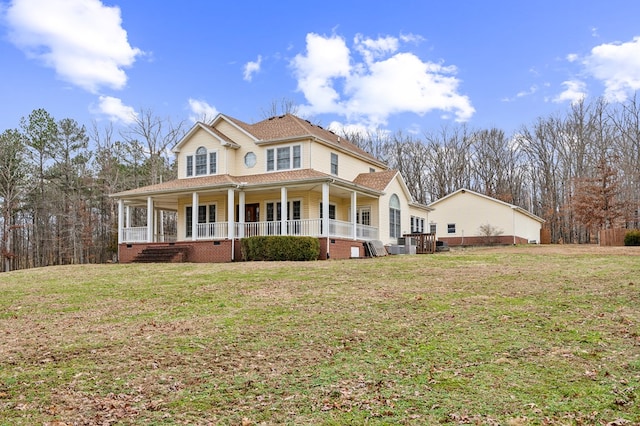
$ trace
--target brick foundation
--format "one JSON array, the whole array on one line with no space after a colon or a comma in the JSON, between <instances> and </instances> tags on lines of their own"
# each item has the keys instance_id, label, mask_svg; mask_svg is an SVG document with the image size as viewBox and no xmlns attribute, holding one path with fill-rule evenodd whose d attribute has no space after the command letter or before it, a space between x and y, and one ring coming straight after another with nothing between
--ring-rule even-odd
<instances>
[{"instance_id":1,"label":"brick foundation","mask_svg":"<svg viewBox=\"0 0 640 426\"><path fill-rule=\"evenodd\" d=\"M345 239L329 238L320 238L320 260L333 259L348 259L352 258L351 253L351 248L358 248L358 257L363 258L365 255L365 249L362 241L357 241ZM329 256L327 256L327 240L329 244Z\"/></svg>"},{"instance_id":2,"label":"brick foundation","mask_svg":"<svg viewBox=\"0 0 640 426\"><path fill-rule=\"evenodd\" d=\"M224 263L234 261L242 261L241 245L239 239L234 241L230 240L202 241L188 241L172 243L176 245L188 246L190 249L184 261L196 263ZM352 257L351 252L352 248L358 248L358 257L365 257L365 251L363 242L345 239L328 238L319 238L320 246L320 251L319 260L336 259L348 259ZM146 247L161 246L165 246L170 245L167 243L137 243L133 244L119 244L119 263L131 263ZM327 242L329 245L329 256L327 256ZM232 258L232 250L235 256Z\"/></svg>"},{"instance_id":3,"label":"brick foundation","mask_svg":"<svg viewBox=\"0 0 640 426\"><path fill-rule=\"evenodd\" d=\"M492 242L488 244L486 237L479 236L467 237L441 237L437 240L445 242L450 246L478 246L501 245L514 245L514 236L503 236L493 237L491 238ZM515 237L515 244L528 244L528 240L520 237Z\"/></svg>"}]
</instances>

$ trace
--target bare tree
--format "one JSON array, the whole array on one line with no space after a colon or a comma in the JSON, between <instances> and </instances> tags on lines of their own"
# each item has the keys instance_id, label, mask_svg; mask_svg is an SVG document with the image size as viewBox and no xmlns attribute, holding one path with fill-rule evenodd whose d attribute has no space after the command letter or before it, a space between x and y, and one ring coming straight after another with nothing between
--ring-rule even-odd
<instances>
[{"instance_id":1,"label":"bare tree","mask_svg":"<svg viewBox=\"0 0 640 426\"><path fill-rule=\"evenodd\" d=\"M482 238L486 245L492 245L498 243L498 237L505 232L501 229L488 223L481 225L478 229L478 233Z\"/></svg>"},{"instance_id":2,"label":"bare tree","mask_svg":"<svg viewBox=\"0 0 640 426\"><path fill-rule=\"evenodd\" d=\"M272 100L270 105L266 109L262 109L262 118L265 119L282 115L290 114L294 115L298 115L300 109L298 104L294 100L282 97L280 100Z\"/></svg>"},{"instance_id":3,"label":"bare tree","mask_svg":"<svg viewBox=\"0 0 640 426\"><path fill-rule=\"evenodd\" d=\"M169 119L163 119L157 116L150 109L141 109L129 127L120 133L124 141L131 145L139 145L143 150L149 165L149 170L150 184L155 184L167 179L173 177L170 172L172 160L172 153L168 150L177 143L184 134L184 120L175 124Z\"/></svg>"},{"instance_id":4,"label":"bare tree","mask_svg":"<svg viewBox=\"0 0 640 426\"><path fill-rule=\"evenodd\" d=\"M504 131L496 128L472 132L472 159L473 187L469 188L509 203L521 203L525 201L523 195L524 172L522 161L522 152L505 135Z\"/></svg>"},{"instance_id":5,"label":"bare tree","mask_svg":"<svg viewBox=\"0 0 640 426\"><path fill-rule=\"evenodd\" d=\"M628 228L640 229L640 102L636 94L624 103L619 105L617 109L610 113L610 120L616 133L614 150L619 154L619 163L621 172L620 183L621 198L628 201L625 204L625 221Z\"/></svg>"},{"instance_id":6,"label":"bare tree","mask_svg":"<svg viewBox=\"0 0 640 426\"><path fill-rule=\"evenodd\" d=\"M471 148L472 140L466 126L458 126L453 128L443 127L439 133L425 134L426 144L426 162L430 172L431 183L429 191L430 201L434 201L447 195L461 188L469 188L471 184Z\"/></svg>"}]
</instances>

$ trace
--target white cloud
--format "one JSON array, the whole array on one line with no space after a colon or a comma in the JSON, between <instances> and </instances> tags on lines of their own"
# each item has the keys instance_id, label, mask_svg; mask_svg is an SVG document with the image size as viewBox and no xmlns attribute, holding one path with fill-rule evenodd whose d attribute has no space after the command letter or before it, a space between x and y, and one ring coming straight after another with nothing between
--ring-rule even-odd
<instances>
[{"instance_id":1,"label":"white cloud","mask_svg":"<svg viewBox=\"0 0 640 426\"><path fill-rule=\"evenodd\" d=\"M361 34L357 34L354 39L355 48L363 57L367 64L372 64L374 59L382 58L397 51L399 47L399 42L397 38L389 36L376 39L364 38Z\"/></svg>"},{"instance_id":2,"label":"white cloud","mask_svg":"<svg viewBox=\"0 0 640 426\"><path fill-rule=\"evenodd\" d=\"M307 55L296 54L291 64L298 81L298 89L303 92L307 100L310 104L308 109L310 114L321 113L342 112L342 107L338 104L340 96L333 86L333 79L340 78L347 78L351 70L350 62L350 52L342 38L335 36L326 38L316 34L311 33L306 36L307 48Z\"/></svg>"},{"instance_id":3,"label":"white cloud","mask_svg":"<svg viewBox=\"0 0 640 426\"><path fill-rule=\"evenodd\" d=\"M635 37L632 41L621 43L602 44L593 48L589 56L584 59L583 63L586 68L587 72L600 81L605 85L605 91L604 95L607 100L612 101L621 102L627 99L630 94L640 89L640 37Z\"/></svg>"},{"instance_id":4,"label":"white cloud","mask_svg":"<svg viewBox=\"0 0 640 426\"><path fill-rule=\"evenodd\" d=\"M558 95L553 99L553 102L559 103L567 101L574 103L579 101L583 99L587 96L586 88L586 84L582 81L576 80L568 80L570 81L565 81L561 84L565 87L565 90Z\"/></svg>"},{"instance_id":5,"label":"white cloud","mask_svg":"<svg viewBox=\"0 0 640 426\"><path fill-rule=\"evenodd\" d=\"M100 87L104 86L114 89L121 89L125 86L127 78L124 68L131 66L142 51L131 46L127 39L127 33L122 27L122 21L119 8L106 6L98 0L14 0L7 9L5 15L9 30L10 41L31 57L41 61L47 66L54 69L60 78L93 93L97 93Z\"/></svg>"},{"instance_id":6,"label":"white cloud","mask_svg":"<svg viewBox=\"0 0 640 426\"><path fill-rule=\"evenodd\" d=\"M92 112L98 114L106 115L111 121L124 123L125 124L129 124L135 121L138 115L132 106L124 105L121 99L109 96L99 96L99 102L97 108L92 108Z\"/></svg>"},{"instance_id":7,"label":"white cloud","mask_svg":"<svg viewBox=\"0 0 640 426\"><path fill-rule=\"evenodd\" d=\"M579 58L579 56L577 54L573 53L569 54L568 54L566 58L568 62L574 62L578 60Z\"/></svg>"},{"instance_id":8,"label":"white cloud","mask_svg":"<svg viewBox=\"0 0 640 426\"><path fill-rule=\"evenodd\" d=\"M257 61L253 62L251 61L245 64L244 69L244 80L251 82L254 74L259 72L261 68L261 66L262 58L260 54L257 59Z\"/></svg>"},{"instance_id":9,"label":"white cloud","mask_svg":"<svg viewBox=\"0 0 640 426\"><path fill-rule=\"evenodd\" d=\"M401 39L388 36L372 39L357 34L354 40L354 51L363 58L360 62L356 61L344 39L335 35L327 37L311 33L307 37L307 49L305 53L296 55L291 64L298 82L298 88L304 95L308 103L300 108L302 112L311 115L321 113L335 113L343 115L352 121L366 122L367 127L384 125L390 115L409 112L421 115L436 110L455 115L456 121L467 121L475 111L468 97L458 94L459 79L455 77L457 70L455 66L445 66L439 63L424 61L412 53L399 51ZM410 40L418 40L413 35Z\"/></svg>"},{"instance_id":10,"label":"white cloud","mask_svg":"<svg viewBox=\"0 0 640 426\"><path fill-rule=\"evenodd\" d=\"M198 121L205 122L211 121L218 113L217 109L213 106L209 105L206 101L190 98L188 101L191 112L190 119L194 122Z\"/></svg>"}]
</instances>

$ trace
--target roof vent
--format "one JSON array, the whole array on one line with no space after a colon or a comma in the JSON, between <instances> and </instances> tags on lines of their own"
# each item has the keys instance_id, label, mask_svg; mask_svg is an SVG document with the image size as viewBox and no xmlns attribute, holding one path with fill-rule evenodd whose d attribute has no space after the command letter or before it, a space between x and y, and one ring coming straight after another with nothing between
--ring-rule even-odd
<instances>
[{"instance_id":1,"label":"roof vent","mask_svg":"<svg viewBox=\"0 0 640 426\"><path fill-rule=\"evenodd\" d=\"M341 139L339 135L337 138L337 142L340 143L341 141Z\"/></svg>"}]
</instances>

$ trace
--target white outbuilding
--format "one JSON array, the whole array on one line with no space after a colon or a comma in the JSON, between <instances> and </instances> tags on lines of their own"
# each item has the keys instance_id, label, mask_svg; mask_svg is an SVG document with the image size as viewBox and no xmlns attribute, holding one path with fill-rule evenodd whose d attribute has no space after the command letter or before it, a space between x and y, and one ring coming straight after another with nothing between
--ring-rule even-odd
<instances>
[{"instance_id":1,"label":"white outbuilding","mask_svg":"<svg viewBox=\"0 0 640 426\"><path fill-rule=\"evenodd\" d=\"M527 210L515 205L463 188L435 201L428 206L434 210L429 215L429 232L434 233L439 241L443 241L452 246L463 245L516 244L539 243L542 225L545 221Z\"/></svg>"}]
</instances>

